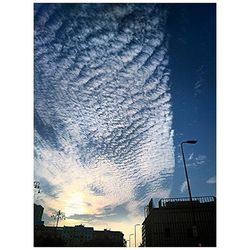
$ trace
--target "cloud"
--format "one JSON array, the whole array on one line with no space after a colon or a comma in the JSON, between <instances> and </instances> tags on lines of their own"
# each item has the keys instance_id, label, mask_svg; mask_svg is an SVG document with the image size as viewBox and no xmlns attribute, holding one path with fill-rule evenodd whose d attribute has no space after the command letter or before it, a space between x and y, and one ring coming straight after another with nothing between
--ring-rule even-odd
<instances>
[{"instance_id":1,"label":"cloud","mask_svg":"<svg viewBox=\"0 0 250 250\"><path fill-rule=\"evenodd\" d=\"M196 71L196 77L197 79L195 83L194 84L194 93L195 97L196 97L201 94L204 90L204 88L207 82L207 68L206 70L205 65L201 65Z\"/></svg>"},{"instance_id":2,"label":"cloud","mask_svg":"<svg viewBox=\"0 0 250 250\"><path fill-rule=\"evenodd\" d=\"M168 49L168 36L166 32L166 23L167 9L151 5L135 5L87 4L70 5L62 4L35 4L35 54L35 82L34 86L35 100L35 177L42 180L46 192L41 194L41 200L46 207L64 210L67 216L86 214L97 215L103 207L115 208L126 202L126 209L133 215L142 214L142 209L151 197L166 197L171 187L175 164L172 122L173 118L169 82L170 71L168 64L169 60Z\"/></svg>"},{"instance_id":3,"label":"cloud","mask_svg":"<svg viewBox=\"0 0 250 250\"><path fill-rule=\"evenodd\" d=\"M188 161L191 161L193 159L194 153L191 153L188 158Z\"/></svg>"},{"instance_id":4,"label":"cloud","mask_svg":"<svg viewBox=\"0 0 250 250\"><path fill-rule=\"evenodd\" d=\"M195 153L191 153L190 155L186 156L185 155L186 162L188 167L200 167L206 163L207 156L205 155L195 155ZM183 164L183 161L182 156L179 152L176 157L177 163L179 164Z\"/></svg>"},{"instance_id":5,"label":"cloud","mask_svg":"<svg viewBox=\"0 0 250 250\"><path fill-rule=\"evenodd\" d=\"M179 152L176 157L177 159L177 163L179 164L183 163L183 161L182 156Z\"/></svg>"},{"instance_id":6,"label":"cloud","mask_svg":"<svg viewBox=\"0 0 250 250\"><path fill-rule=\"evenodd\" d=\"M103 187L99 186L97 186L94 184L90 184L89 187L90 191L95 195L97 196L101 196L105 195L104 190L103 192Z\"/></svg>"},{"instance_id":7,"label":"cloud","mask_svg":"<svg viewBox=\"0 0 250 250\"><path fill-rule=\"evenodd\" d=\"M202 165L206 162L207 156L205 155L197 155L199 156L195 157L195 162L194 163L195 165L193 166L197 166Z\"/></svg>"},{"instance_id":8,"label":"cloud","mask_svg":"<svg viewBox=\"0 0 250 250\"><path fill-rule=\"evenodd\" d=\"M107 206L102 209L100 209L100 213L92 214L75 214L67 217L67 219L79 220L83 222L93 222L97 223L98 221L101 225L103 222L104 221L109 221L107 222L114 221L119 221L121 216L124 218L122 219L126 219L128 218L128 214L129 212L126 207L126 204L122 204L120 205L115 207Z\"/></svg>"},{"instance_id":9,"label":"cloud","mask_svg":"<svg viewBox=\"0 0 250 250\"><path fill-rule=\"evenodd\" d=\"M187 164L188 167L197 167L195 168L203 166L206 162L207 156L205 155L197 155L196 157L194 153L191 153L187 160L188 163Z\"/></svg>"},{"instance_id":10,"label":"cloud","mask_svg":"<svg viewBox=\"0 0 250 250\"><path fill-rule=\"evenodd\" d=\"M216 177L214 176L212 177L210 177L206 182L206 183L211 184L215 184L216 182Z\"/></svg>"},{"instance_id":11,"label":"cloud","mask_svg":"<svg viewBox=\"0 0 250 250\"><path fill-rule=\"evenodd\" d=\"M57 198L60 194L60 190L58 190L58 189L55 185L51 184L48 180L42 177L39 177L39 181L40 183L41 189L40 191L53 198Z\"/></svg>"},{"instance_id":12,"label":"cloud","mask_svg":"<svg viewBox=\"0 0 250 250\"><path fill-rule=\"evenodd\" d=\"M181 186L180 188L180 192L183 193L187 191L188 190L187 181L184 181Z\"/></svg>"}]
</instances>

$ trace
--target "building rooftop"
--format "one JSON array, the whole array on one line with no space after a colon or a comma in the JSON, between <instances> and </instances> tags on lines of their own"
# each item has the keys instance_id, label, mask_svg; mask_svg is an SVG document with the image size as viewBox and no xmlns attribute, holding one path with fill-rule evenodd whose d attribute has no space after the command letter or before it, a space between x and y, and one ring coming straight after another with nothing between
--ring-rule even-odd
<instances>
[{"instance_id":1,"label":"building rooftop","mask_svg":"<svg viewBox=\"0 0 250 250\"><path fill-rule=\"evenodd\" d=\"M146 206L144 210L144 214L145 218L148 216L152 209L156 209L173 208L182 207L186 206L190 204L190 200L189 197L181 197L179 198L164 198L160 199L158 203L158 207L156 207L155 208L154 203L152 198L147 206ZM200 197L192 197L192 201L193 205L198 206L214 203L216 202L216 197L212 196L202 196Z\"/></svg>"}]
</instances>

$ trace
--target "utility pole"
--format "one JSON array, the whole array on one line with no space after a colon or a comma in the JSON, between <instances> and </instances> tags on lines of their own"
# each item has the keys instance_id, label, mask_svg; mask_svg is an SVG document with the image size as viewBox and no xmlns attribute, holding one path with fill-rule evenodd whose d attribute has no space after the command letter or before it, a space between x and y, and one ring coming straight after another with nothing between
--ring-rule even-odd
<instances>
[{"instance_id":1,"label":"utility pole","mask_svg":"<svg viewBox=\"0 0 250 250\"><path fill-rule=\"evenodd\" d=\"M58 225L60 218L61 220L65 220L66 218L64 213L63 212L62 213L60 209L57 213L51 216L53 218L56 220L56 227L57 229Z\"/></svg>"},{"instance_id":2,"label":"utility pole","mask_svg":"<svg viewBox=\"0 0 250 250\"><path fill-rule=\"evenodd\" d=\"M186 141L183 141L181 144L181 149L183 160L184 167L185 173L188 189L189 196L191 207L192 219L193 223L192 227L193 235L194 238L197 238L198 234L196 222L195 217L193 205L193 203L191 191L189 180L186 164L184 152L183 148L183 144L196 144L197 142L197 140L190 140Z\"/></svg>"}]
</instances>

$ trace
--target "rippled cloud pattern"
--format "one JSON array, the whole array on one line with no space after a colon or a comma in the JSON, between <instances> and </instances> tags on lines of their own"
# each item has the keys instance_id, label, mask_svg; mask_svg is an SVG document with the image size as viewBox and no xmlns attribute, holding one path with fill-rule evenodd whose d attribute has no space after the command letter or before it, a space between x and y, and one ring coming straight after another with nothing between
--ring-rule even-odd
<instances>
[{"instance_id":1,"label":"rippled cloud pattern","mask_svg":"<svg viewBox=\"0 0 250 250\"><path fill-rule=\"evenodd\" d=\"M124 203L128 212L139 213L152 197L167 197L171 190L172 178L174 171L174 154L170 86L169 85L170 73L168 51L168 9L162 5L152 4L35 4L34 43L35 81L34 85L35 97L35 178L45 181L41 184L49 186L51 191L43 194L42 201L48 204L56 199L67 200L67 190L79 187L88 199L84 201L95 215L103 213L107 207L114 208ZM76 209L70 215L79 214Z\"/></svg>"}]
</instances>

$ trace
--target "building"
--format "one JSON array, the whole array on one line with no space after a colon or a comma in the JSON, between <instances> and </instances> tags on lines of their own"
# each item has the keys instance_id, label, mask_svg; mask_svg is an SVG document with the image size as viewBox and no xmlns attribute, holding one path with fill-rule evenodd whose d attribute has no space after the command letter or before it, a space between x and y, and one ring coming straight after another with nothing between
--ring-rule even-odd
<instances>
[{"instance_id":1,"label":"building","mask_svg":"<svg viewBox=\"0 0 250 250\"><path fill-rule=\"evenodd\" d=\"M201 246L216 246L216 198L208 196L206 197L194 197L192 204L188 198L177 198L161 199L159 202L158 207L154 207L152 198L145 210L145 219L143 223L142 234L142 247L168 247Z\"/></svg>"},{"instance_id":2,"label":"building","mask_svg":"<svg viewBox=\"0 0 250 250\"><path fill-rule=\"evenodd\" d=\"M44 226L44 222L42 220L41 221L44 209L41 205L34 204L34 246L39 247L46 246L50 246L81 247L121 247L125 246L124 243L124 236L122 232L118 231L113 231L105 229L102 231L96 230L92 227L86 227L83 225L70 226L58 227Z\"/></svg>"},{"instance_id":3,"label":"building","mask_svg":"<svg viewBox=\"0 0 250 250\"><path fill-rule=\"evenodd\" d=\"M86 227L83 225L76 225L75 227L65 226L62 229L61 233L61 237L64 241L65 242L65 246L89 246L89 244L93 239L94 231L93 227Z\"/></svg>"},{"instance_id":4,"label":"building","mask_svg":"<svg viewBox=\"0 0 250 250\"><path fill-rule=\"evenodd\" d=\"M34 225L36 226L40 226L44 225L44 221L42 221L42 217L44 209L41 205L38 205L34 204Z\"/></svg>"},{"instance_id":5,"label":"building","mask_svg":"<svg viewBox=\"0 0 250 250\"><path fill-rule=\"evenodd\" d=\"M123 233L118 231L112 231L106 229L102 231L96 230L92 227L86 227L82 225L78 225L73 227L68 226L60 227L43 226L35 227L35 233L34 246L54 246L77 247L124 247L124 242Z\"/></svg>"},{"instance_id":6,"label":"building","mask_svg":"<svg viewBox=\"0 0 250 250\"><path fill-rule=\"evenodd\" d=\"M37 247L62 247L66 245L65 242L62 237L62 227L41 226L35 226L34 231L34 246Z\"/></svg>"},{"instance_id":7,"label":"building","mask_svg":"<svg viewBox=\"0 0 250 250\"><path fill-rule=\"evenodd\" d=\"M93 239L90 246L97 247L123 247L124 245L123 233L119 231L113 231L105 229L103 230L105 231L97 231L99 230L94 231Z\"/></svg>"}]
</instances>

